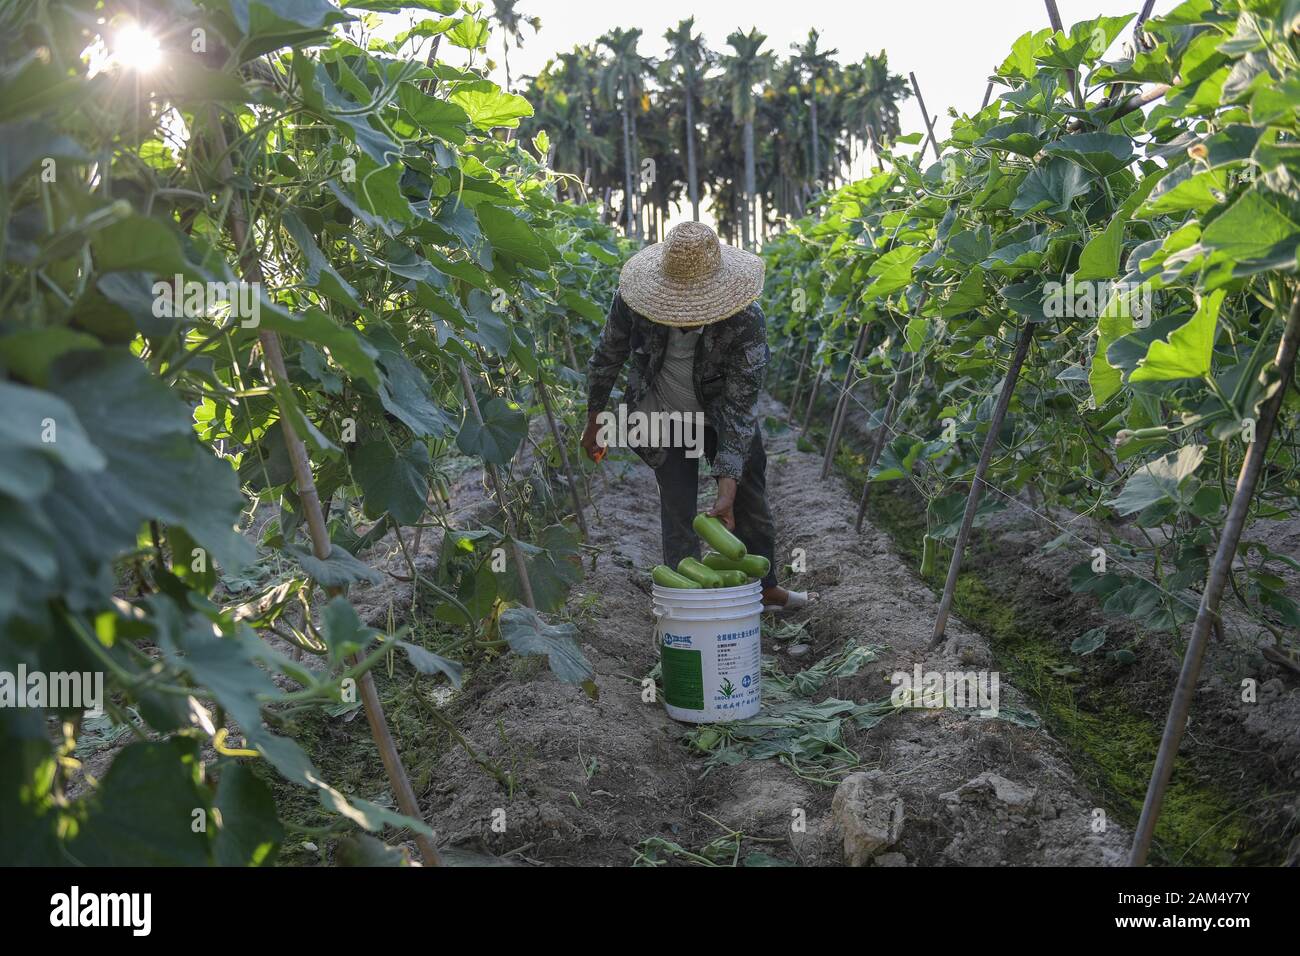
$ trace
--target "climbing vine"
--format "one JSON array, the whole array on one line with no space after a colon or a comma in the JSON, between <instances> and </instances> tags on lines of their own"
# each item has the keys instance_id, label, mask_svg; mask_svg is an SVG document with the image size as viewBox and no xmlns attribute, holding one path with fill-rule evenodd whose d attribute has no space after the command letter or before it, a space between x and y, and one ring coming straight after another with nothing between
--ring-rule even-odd
<instances>
[{"instance_id":1,"label":"climbing vine","mask_svg":"<svg viewBox=\"0 0 1300 956\"><path fill-rule=\"evenodd\" d=\"M512 135L529 103L489 82L474 65L488 38L487 20L453 0L349 3L343 10L324 0L160 0L145 4L90 0L29 0L0 11L0 524L0 669L9 674L105 674L102 708L137 736L90 786L70 793L84 708L60 704L0 708L0 857L15 862L265 864L285 836L263 768L318 794L325 817L371 831L415 833L426 862L437 862L369 678L370 668L397 652L425 679L459 683L464 662L489 647L545 656L560 677L596 691L571 625L547 622L579 575L581 502L562 491L581 479L560 456L575 417L576 342L586 342L623 251L593 206L558 202L545 134L526 144ZM426 607L465 636L453 656L437 655L405 633L363 622L345 594L350 587L382 578L361 556L394 531L402 552L427 526L442 530L446 544L436 572L409 567ZM283 727L288 709L332 707L361 694L399 806L381 807L332 786ZM491 470L496 517L484 524L448 511L445 492L455 463L469 457ZM403 7L422 16L392 40L375 36L376 12ZM461 48L467 67L438 59L438 49ZM550 432L528 432L545 407Z\"/></svg>"}]
</instances>

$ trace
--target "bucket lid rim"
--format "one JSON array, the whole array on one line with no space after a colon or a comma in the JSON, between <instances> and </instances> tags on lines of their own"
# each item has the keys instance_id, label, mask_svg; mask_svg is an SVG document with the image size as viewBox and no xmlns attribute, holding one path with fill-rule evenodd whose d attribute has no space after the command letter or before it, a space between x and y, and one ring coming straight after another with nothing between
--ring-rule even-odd
<instances>
[{"instance_id":1,"label":"bucket lid rim","mask_svg":"<svg viewBox=\"0 0 1300 956\"><path fill-rule=\"evenodd\" d=\"M710 596L732 593L750 591L757 592L761 591L761 582L756 581L749 584L718 588L683 589L679 588L665 588L657 584L654 585L654 593L677 596L678 595L685 596L687 600L700 600Z\"/></svg>"}]
</instances>

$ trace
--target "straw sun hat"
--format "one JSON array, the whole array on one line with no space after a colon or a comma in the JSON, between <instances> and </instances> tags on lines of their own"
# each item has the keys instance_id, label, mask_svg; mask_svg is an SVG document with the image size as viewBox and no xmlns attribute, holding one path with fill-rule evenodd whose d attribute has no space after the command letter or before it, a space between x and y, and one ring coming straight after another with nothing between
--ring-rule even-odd
<instances>
[{"instance_id":1,"label":"straw sun hat","mask_svg":"<svg viewBox=\"0 0 1300 956\"><path fill-rule=\"evenodd\" d=\"M691 326L709 324L731 317L757 300L761 294L764 280L764 261L757 255L720 243L712 228L698 222L684 222L670 230L664 242L647 247L625 263L620 276L620 293L629 307L655 323L672 326Z\"/></svg>"}]
</instances>

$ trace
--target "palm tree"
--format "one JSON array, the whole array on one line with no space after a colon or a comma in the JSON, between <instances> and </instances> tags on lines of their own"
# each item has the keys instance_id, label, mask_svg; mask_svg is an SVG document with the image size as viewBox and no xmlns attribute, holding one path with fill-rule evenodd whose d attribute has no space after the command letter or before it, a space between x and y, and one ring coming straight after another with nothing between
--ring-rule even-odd
<instances>
[{"instance_id":1,"label":"palm tree","mask_svg":"<svg viewBox=\"0 0 1300 956\"><path fill-rule=\"evenodd\" d=\"M685 132L687 161L688 193L692 208L692 219L699 221L699 183L696 148L695 106L700 97L703 75L711 60L711 54L704 45L702 36L694 32L694 16L681 20L676 28L667 31L664 36L670 45L665 66L670 79L676 80L685 104Z\"/></svg>"},{"instance_id":2,"label":"palm tree","mask_svg":"<svg viewBox=\"0 0 1300 956\"><path fill-rule=\"evenodd\" d=\"M671 208L681 196L686 178L686 170L679 146L681 139L680 129L674 119L681 116L682 110L674 104L668 104L666 94L659 98L658 106L643 115L636 128L641 151L656 158L655 176L651 182L641 184L641 202L645 221L646 239L650 242L662 241L663 224L671 215Z\"/></svg>"},{"instance_id":3,"label":"palm tree","mask_svg":"<svg viewBox=\"0 0 1300 956\"><path fill-rule=\"evenodd\" d=\"M818 95L826 80L834 72L835 64L832 58L838 53L838 49L824 50L819 48L820 33L810 28L806 43L790 45L796 54L793 58L794 65L807 83L811 131L811 179L815 182L821 177L822 171L818 109Z\"/></svg>"},{"instance_id":4,"label":"palm tree","mask_svg":"<svg viewBox=\"0 0 1300 956\"><path fill-rule=\"evenodd\" d=\"M907 81L900 75L890 73L886 51L882 51L876 56L866 55L861 64L853 68L853 77L847 85L850 89L847 119L851 130L861 131L876 158L877 166L881 166L880 153L900 132L899 104L911 95Z\"/></svg>"},{"instance_id":5,"label":"palm tree","mask_svg":"<svg viewBox=\"0 0 1300 956\"><path fill-rule=\"evenodd\" d=\"M779 215L798 217L803 214L810 175L809 154L803 147L807 118L806 102L802 94L798 67L793 60L786 60L777 65L763 92L758 117L759 126L766 131L763 154L759 164L767 176L760 179L760 189L768 198L767 206Z\"/></svg>"},{"instance_id":6,"label":"palm tree","mask_svg":"<svg viewBox=\"0 0 1300 956\"><path fill-rule=\"evenodd\" d=\"M739 128L740 122L733 112L729 88L723 75L712 75L705 80L700 105L700 126L718 134L704 137L698 145L700 154L701 192L709 194L711 211L720 236L725 236L728 244L740 245L741 206L744 160L742 137L725 134L727 130Z\"/></svg>"},{"instance_id":7,"label":"palm tree","mask_svg":"<svg viewBox=\"0 0 1300 956\"><path fill-rule=\"evenodd\" d=\"M579 47L570 53L561 54L558 62L551 60L536 77L527 77L527 96L535 113L522 121L519 130L522 139L529 140L540 130L546 130L553 145L552 167L558 171L567 172L585 180L587 188L594 185L589 176L601 179L611 168L615 149L593 122L594 76L592 69L594 54L590 48Z\"/></svg>"},{"instance_id":8,"label":"palm tree","mask_svg":"<svg viewBox=\"0 0 1300 956\"><path fill-rule=\"evenodd\" d=\"M604 67L603 60L593 45L575 47L573 51L559 55L564 71L563 84L568 96L579 101L581 114L585 118L587 147L581 151L583 161L572 170L585 178L589 170L595 177L590 185L612 172L612 161L617 151L614 143L608 136L610 124L606 113L597 109L599 75Z\"/></svg>"},{"instance_id":9,"label":"palm tree","mask_svg":"<svg viewBox=\"0 0 1300 956\"><path fill-rule=\"evenodd\" d=\"M624 220L627 236L655 240L676 204L690 198L693 217L707 194L720 233L733 243L752 246L783 218L803 216L818 182L832 187L852 167L859 143L879 154L899 132L899 104L909 94L904 78L890 73L884 53L841 68L814 30L784 58L761 50L766 38L756 30L732 33L726 57L711 55L689 18L664 33L669 46L664 62L657 65L636 53L640 30L613 30L594 44L560 54L535 77L528 77L526 93L535 111L517 130L525 140L545 128L555 146L552 167L585 180L591 193L604 196L606 216ZM651 184L639 181L639 156L643 153L657 158L656 178ZM610 199L623 195L623 209ZM731 128L743 135L724 135Z\"/></svg>"},{"instance_id":10,"label":"palm tree","mask_svg":"<svg viewBox=\"0 0 1300 956\"><path fill-rule=\"evenodd\" d=\"M492 17L501 25L502 33L503 62L506 75L505 89L509 91L511 87L511 75L508 55L509 41L513 38L517 47L523 47L523 29L525 25L531 26L535 33L541 29L541 18L534 16L526 16L515 10L517 0L493 0L494 10Z\"/></svg>"},{"instance_id":11,"label":"palm tree","mask_svg":"<svg viewBox=\"0 0 1300 956\"><path fill-rule=\"evenodd\" d=\"M754 121L756 110L755 88L764 82L771 69L773 53L760 51L767 37L755 27L746 33L736 30L726 40L735 52L722 57L725 85L733 115L743 128L744 162L745 170L743 207L740 214L742 242L750 248L756 185L754 134Z\"/></svg>"},{"instance_id":12,"label":"palm tree","mask_svg":"<svg viewBox=\"0 0 1300 956\"><path fill-rule=\"evenodd\" d=\"M645 107L646 95L644 81L653 64L637 52L637 45L642 33L640 29L615 28L602 36L598 42L610 50L611 58L603 69L600 81L600 91L605 104L612 108L616 104L621 116L623 131L623 155L626 223L628 237L643 238L635 181L639 173L639 160L636 127L636 114Z\"/></svg>"}]
</instances>

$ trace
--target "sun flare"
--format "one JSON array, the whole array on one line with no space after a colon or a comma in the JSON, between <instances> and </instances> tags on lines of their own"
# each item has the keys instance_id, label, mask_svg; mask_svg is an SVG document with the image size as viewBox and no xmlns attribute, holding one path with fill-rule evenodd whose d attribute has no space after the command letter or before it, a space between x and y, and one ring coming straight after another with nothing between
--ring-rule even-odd
<instances>
[{"instance_id":1,"label":"sun flare","mask_svg":"<svg viewBox=\"0 0 1300 956\"><path fill-rule=\"evenodd\" d=\"M115 32L112 46L114 58L122 65L139 72L148 72L156 68L161 62L162 55L157 37L137 23L128 23Z\"/></svg>"}]
</instances>

